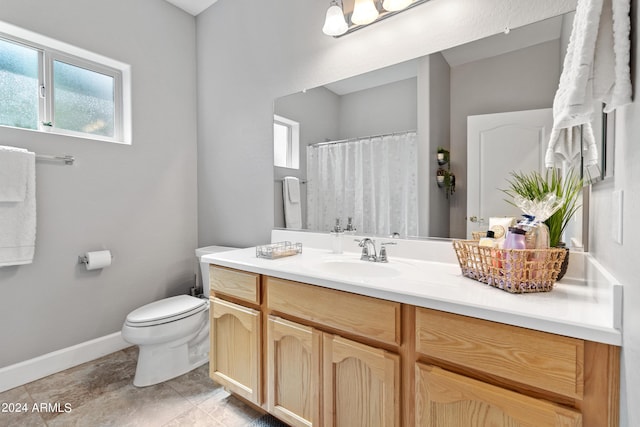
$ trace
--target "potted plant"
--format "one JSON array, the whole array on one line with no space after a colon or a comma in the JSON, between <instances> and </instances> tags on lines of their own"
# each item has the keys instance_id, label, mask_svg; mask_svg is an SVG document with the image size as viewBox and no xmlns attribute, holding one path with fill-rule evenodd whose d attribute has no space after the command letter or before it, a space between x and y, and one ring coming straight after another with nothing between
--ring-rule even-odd
<instances>
[{"instance_id":1,"label":"potted plant","mask_svg":"<svg viewBox=\"0 0 640 427\"><path fill-rule=\"evenodd\" d=\"M449 151L440 146L437 149L437 161L439 165L443 165L449 162Z\"/></svg>"},{"instance_id":2,"label":"potted plant","mask_svg":"<svg viewBox=\"0 0 640 427\"><path fill-rule=\"evenodd\" d=\"M563 233L569 221L581 206L578 201L584 181L571 169L563 179L558 169L549 169L543 177L539 172L523 173L511 173L512 179L508 181L510 188L502 191L512 199L507 202L513 204L513 198L518 195L529 200L541 200L546 194L553 193L562 201L560 208L544 222L549 229L550 247L566 247L565 243L561 241ZM568 262L568 253L558 279L564 275Z\"/></svg>"},{"instance_id":3,"label":"potted plant","mask_svg":"<svg viewBox=\"0 0 640 427\"><path fill-rule=\"evenodd\" d=\"M436 182L437 180L438 187L443 187L445 182L446 176L448 173L445 169L441 168L439 168L436 172Z\"/></svg>"},{"instance_id":4,"label":"potted plant","mask_svg":"<svg viewBox=\"0 0 640 427\"><path fill-rule=\"evenodd\" d=\"M442 168L439 168L436 172L436 180L439 188L444 188L447 198L455 192L455 175L449 171Z\"/></svg>"}]
</instances>

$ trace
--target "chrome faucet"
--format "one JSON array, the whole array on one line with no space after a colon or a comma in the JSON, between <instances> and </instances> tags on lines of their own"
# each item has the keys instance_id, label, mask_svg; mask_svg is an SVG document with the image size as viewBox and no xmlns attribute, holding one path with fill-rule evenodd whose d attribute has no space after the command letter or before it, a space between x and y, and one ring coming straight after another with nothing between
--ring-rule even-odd
<instances>
[{"instance_id":1,"label":"chrome faucet","mask_svg":"<svg viewBox=\"0 0 640 427\"><path fill-rule=\"evenodd\" d=\"M369 238L363 238L365 239L358 240L356 239L357 242L359 242L359 247L362 247L361 260L365 261L369 261L376 262L377 258L375 245L375 241Z\"/></svg>"},{"instance_id":2,"label":"chrome faucet","mask_svg":"<svg viewBox=\"0 0 640 427\"><path fill-rule=\"evenodd\" d=\"M386 245L395 245L395 242L385 242L381 243L380 253L378 257L376 250L375 241L369 238L364 238L360 240L356 239L355 241L359 242L359 247L362 247L361 260L365 261L386 263L388 261L386 249Z\"/></svg>"}]
</instances>

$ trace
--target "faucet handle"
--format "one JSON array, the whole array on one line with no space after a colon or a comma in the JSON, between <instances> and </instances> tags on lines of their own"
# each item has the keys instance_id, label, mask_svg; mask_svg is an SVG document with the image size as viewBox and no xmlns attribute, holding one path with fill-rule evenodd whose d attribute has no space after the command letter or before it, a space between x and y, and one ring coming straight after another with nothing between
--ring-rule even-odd
<instances>
[{"instance_id":1,"label":"faucet handle","mask_svg":"<svg viewBox=\"0 0 640 427\"><path fill-rule=\"evenodd\" d=\"M382 242L381 245L380 252L378 260L378 262L388 262L386 247L386 245L395 245L398 243L394 242Z\"/></svg>"},{"instance_id":2,"label":"faucet handle","mask_svg":"<svg viewBox=\"0 0 640 427\"><path fill-rule=\"evenodd\" d=\"M369 243L370 242L375 244L375 240L368 238L364 238L362 239L354 239L355 242L358 242L359 246L362 247L366 247L367 243Z\"/></svg>"}]
</instances>

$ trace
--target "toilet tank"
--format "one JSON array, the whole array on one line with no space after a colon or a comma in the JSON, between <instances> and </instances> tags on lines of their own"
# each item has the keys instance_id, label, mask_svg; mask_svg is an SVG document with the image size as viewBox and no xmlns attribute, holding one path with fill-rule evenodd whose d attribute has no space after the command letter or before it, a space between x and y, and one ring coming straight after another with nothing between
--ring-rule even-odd
<instances>
[{"instance_id":1,"label":"toilet tank","mask_svg":"<svg viewBox=\"0 0 640 427\"><path fill-rule=\"evenodd\" d=\"M206 262L202 262L202 256L210 254L228 251L238 249L238 248L222 246L206 246L208 247L197 248L195 251L199 267L197 277L198 275L198 286L202 287L204 296L208 297L210 293L209 282L209 264Z\"/></svg>"}]
</instances>

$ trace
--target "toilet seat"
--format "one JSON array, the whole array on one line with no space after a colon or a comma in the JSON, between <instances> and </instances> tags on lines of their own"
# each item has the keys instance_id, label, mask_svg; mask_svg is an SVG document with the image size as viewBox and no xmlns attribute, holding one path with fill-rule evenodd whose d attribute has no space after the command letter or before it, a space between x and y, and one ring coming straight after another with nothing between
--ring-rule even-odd
<instances>
[{"instance_id":1,"label":"toilet seat","mask_svg":"<svg viewBox=\"0 0 640 427\"><path fill-rule=\"evenodd\" d=\"M127 316L125 324L131 327L148 327L173 322L200 313L208 308L208 300L193 297L188 295L180 295L147 304L133 311Z\"/></svg>"}]
</instances>

